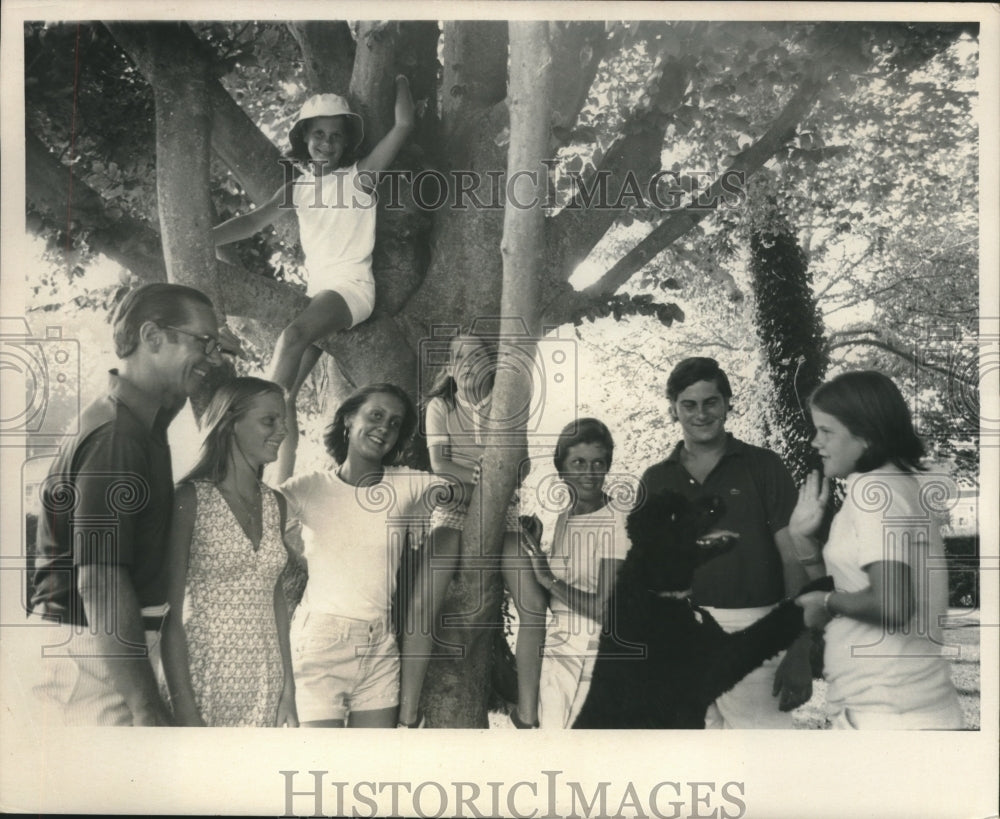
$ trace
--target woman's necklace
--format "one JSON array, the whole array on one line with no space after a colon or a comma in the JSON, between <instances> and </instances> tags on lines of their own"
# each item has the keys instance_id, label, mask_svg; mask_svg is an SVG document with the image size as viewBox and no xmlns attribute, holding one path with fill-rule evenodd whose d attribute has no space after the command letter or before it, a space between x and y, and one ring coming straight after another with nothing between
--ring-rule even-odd
<instances>
[{"instance_id":1,"label":"woman's necklace","mask_svg":"<svg viewBox=\"0 0 1000 819\"><path fill-rule=\"evenodd\" d=\"M262 496L259 482L255 482L253 496L249 500L234 487L225 487L224 495L249 539L254 551L258 550L262 537L263 524L262 519ZM232 501L236 501L236 506L233 505ZM219 489L223 489L221 483Z\"/></svg>"}]
</instances>

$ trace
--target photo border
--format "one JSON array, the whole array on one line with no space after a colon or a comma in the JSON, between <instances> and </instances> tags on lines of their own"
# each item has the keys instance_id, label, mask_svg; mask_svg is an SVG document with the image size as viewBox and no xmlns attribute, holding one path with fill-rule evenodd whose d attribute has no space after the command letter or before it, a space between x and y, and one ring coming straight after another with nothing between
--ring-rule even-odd
<instances>
[{"instance_id":1,"label":"photo border","mask_svg":"<svg viewBox=\"0 0 1000 819\"><path fill-rule=\"evenodd\" d=\"M285 771L297 771L296 786L308 787L308 771L326 771L326 783L475 782L486 795L501 782L500 815L554 816L568 814L565 789L546 789L557 770L556 784L577 780L588 795L608 781L608 810L618 807L632 786L642 805L658 783L677 782L682 795L662 789L661 810L674 798L685 806L678 816L737 816L737 803L721 798L724 783L743 783L744 816L987 816L996 813L998 756L998 583L997 506L987 501L979 505L982 557L981 730L966 732L616 732L394 731L311 732L258 729L61 729L35 723L13 706L22 695L16 670L0 654L0 810L36 812L132 812L281 814L285 809ZM998 7L985 4L715 4L708 6L665 3L386 3L378 8L385 19L508 18L527 15L540 19L837 19L976 20L980 21L980 313L1000 317L996 271L1000 270L997 231L982 227L999 225L997 158L988 145L998 145ZM25 315L20 245L25 232L23 131L24 111L22 21L40 19L232 19L233 4L76 2L44 4L5 2L2 9L2 127L2 314ZM269 3L253 1L235 7L239 19L341 19L357 5L308 2ZM19 504L3 491L0 543L20 544ZM997 497L998 449L981 448L981 498ZM17 448L0 447L0 472L6 483L20 476L24 456ZM982 395L984 417L997 418L998 395ZM336 812L335 786L327 785L323 809L328 816ZM998 335L998 318L982 319L981 337ZM0 571L0 597L11 589L9 571ZM296 811L309 816L309 796L296 798ZM10 547L5 544L0 566L9 568ZM516 785L514 803L504 801Z\"/></svg>"}]
</instances>

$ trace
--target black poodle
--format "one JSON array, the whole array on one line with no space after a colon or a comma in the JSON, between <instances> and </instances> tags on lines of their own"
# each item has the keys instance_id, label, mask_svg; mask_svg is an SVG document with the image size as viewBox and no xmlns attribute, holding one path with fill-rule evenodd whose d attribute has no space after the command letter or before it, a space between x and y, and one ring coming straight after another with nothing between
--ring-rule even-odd
<instances>
[{"instance_id":1,"label":"black poodle","mask_svg":"<svg viewBox=\"0 0 1000 819\"><path fill-rule=\"evenodd\" d=\"M718 497L692 502L677 493L667 492L648 497L628 518L627 529L632 546L620 571L612 597L587 698L573 728L704 728L706 707L766 660L789 646L804 628L802 609L789 600L782 601L774 610L744 630L727 634L709 613L688 599L695 567L731 549L736 541L733 536L709 534L723 510ZM832 590L832 579L824 576L803 590Z\"/></svg>"}]
</instances>

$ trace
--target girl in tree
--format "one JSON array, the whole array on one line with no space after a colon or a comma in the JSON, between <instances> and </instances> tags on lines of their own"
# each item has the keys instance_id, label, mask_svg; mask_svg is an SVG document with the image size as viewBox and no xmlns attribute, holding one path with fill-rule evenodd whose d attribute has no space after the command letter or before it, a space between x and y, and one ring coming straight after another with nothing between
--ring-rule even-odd
<instances>
[{"instance_id":1,"label":"girl in tree","mask_svg":"<svg viewBox=\"0 0 1000 819\"><path fill-rule=\"evenodd\" d=\"M484 452L484 432L488 425L496 363L490 343L473 335L458 335L450 341L450 366L442 370L428 397L426 416L427 442L432 470L453 485L454 502L437 506L431 517L431 534L421 556L421 562L405 620L400 703L400 724L410 727L419 724L420 693L434 643L437 617L459 560L462 534L473 489L480 479L480 462ZM531 568L518 553L517 497L513 497L506 511L503 553L503 575L517 607L519 622L516 654L518 670L519 705L513 719L518 727L532 727L536 724L538 672L541 664L540 649L544 637L545 597L535 583L521 584L521 578L531 575Z\"/></svg>"},{"instance_id":2,"label":"girl in tree","mask_svg":"<svg viewBox=\"0 0 1000 819\"><path fill-rule=\"evenodd\" d=\"M377 173L389 167L414 125L414 106L406 78L396 77L395 123L369 154L358 159L355 154L363 139L362 117L351 112L345 98L335 94L313 95L301 108L289 135L291 157L306 166L305 174L284 184L263 206L218 225L213 231L216 246L250 237L291 209L298 215L300 239L305 256L310 303L280 334L271 362L269 377L287 391L292 412L298 391L322 352L313 343L339 330L355 326L370 317L376 300L371 261L375 238L375 183ZM290 422L288 448L295 450L297 426Z\"/></svg>"},{"instance_id":3,"label":"girl in tree","mask_svg":"<svg viewBox=\"0 0 1000 819\"><path fill-rule=\"evenodd\" d=\"M815 536L830 496L828 478L846 478L846 498L832 523L822 556L837 588L832 592L810 592L799 597L808 627L825 628L824 674L828 681L827 700L835 728L912 729L959 729L964 722L947 664L939 654L942 643L940 620L947 607L947 574L932 568L944 559L940 531L925 502L934 496L918 479L925 447L915 433L908 408L896 385L878 371L847 372L820 386L809 400L816 433L812 443L822 457L824 478L813 472L806 480L789 523L790 534L802 554L816 551Z\"/></svg>"}]
</instances>

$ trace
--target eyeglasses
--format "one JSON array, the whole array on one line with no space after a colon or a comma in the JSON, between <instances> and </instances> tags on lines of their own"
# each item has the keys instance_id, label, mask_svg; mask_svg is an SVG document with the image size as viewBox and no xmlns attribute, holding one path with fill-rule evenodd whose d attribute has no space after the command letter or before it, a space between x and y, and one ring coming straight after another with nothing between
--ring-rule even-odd
<instances>
[{"instance_id":1,"label":"eyeglasses","mask_svg":"<svg viewBox=\"0 0 1000 819\"><path fill-rule=\"evenodd\" d=\"M165 325L163 329L167 329L182 333L202 342L204 346L203 351L205 356L209 357L216 353L222 352L218 338L208 335L200 335L182 328L170 325Z\"/></svg>"}]
</instances>

